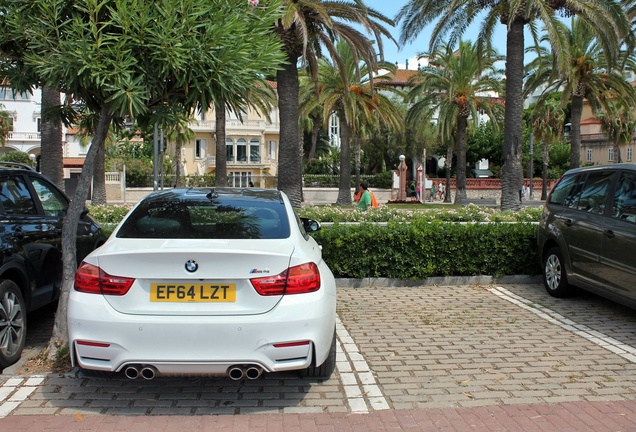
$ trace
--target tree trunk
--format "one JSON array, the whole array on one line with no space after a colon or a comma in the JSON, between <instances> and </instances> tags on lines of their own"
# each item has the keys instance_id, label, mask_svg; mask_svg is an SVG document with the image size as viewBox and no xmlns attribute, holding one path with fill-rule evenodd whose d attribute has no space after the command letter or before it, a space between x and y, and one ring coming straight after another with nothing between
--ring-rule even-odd
<instances>
[{"instance_id":1,"label":"tree trunk","mask_svg":"<svg viewBox=\"0 0 636 432\"><path fill-rule=\"evenodd\" d=\"M49 178L59 187L64 190L63 154L62 137L62 127L60 119L51 115L51 109L61 105L60 93L57 90L43 86L42 90L41 135L40 165L42 174Z\"/></svg>"},{"instance_id":2,"label":"tree trunk","mask_svg":"<svg viewBox=\"0 0 636 432\"><path fill-rule=\"evenodd\" d=\"M181 188L181 178L182 156L182 145L179 139L175 143L175 147L174 170L175 177L174 188Z\"/></svg>"},{"instance_id":3,"label":"tree trunk","mask_svg":"<svg viewBox=\"0 0 636 432\"><path fill-rule=\"evenodd\" d=\"M355 174L355 187L357 191L357 189L361 181L361 138L357 133L354 138L354 152Z\"/></svg>"},{"instance_id":4,"label":"tree trunk","mask_svg":"<svg viewBox=\"0 0 636 432\"><path fill-rule=\"evenodd\" d=\"M523 77L524 67L524 22L520 19L515 19L508 27L507 38L507 57L505 70L506 78L506 98L505 109L503 153L504 159L502 178L501 210L521 210L521 198L520 193L523 183L522 150Z\"/></svg>"},{"instance_id":5,"label":"tree trunk","mask_svg":"<svg viewBox=\"0 0 636 432\"><path fill-rule=\"evenodd\" d=\"M547 200L547 175L548 171L549 153L549 144L544 142L543 145L542 171L542 185L541 200Z\"/></svg>"},{"instance_id":6,"label":"tree trunk","mask_svg":"<svg viewBox=\"0 0 636 432\"><path fill-rule=\"evenodd\" d=\"M340 159L340 175L339 190L336 205L352 205L351 188L351 173L350 150L350 127L343 113L340 117L340 135L341 140Z\"/></svg>"},{"instance_id":7,"label":"tree trunk","mask_svg":"<svg viewBox=\"0 0 636 432\"><path fill-rule=\"evenodd\" d=\"M613 144L614 152L614 163L622 163L621 150L620 146L618 142L616 142Z\"/></svg>"},{"instance_id":8,"label":"tree trunk","mask_svg":"<svg viewBox=\"0 0 636 432\"><path fill-rule=\"evenodd\" d=\"M298 57L292 54L277 72L277 84L280 132L280 137L277 174L278 178L278 189L286 193L293 207L300 208L302 200L302 143L300 139L299 116L299 85L297 65Z\"/></svg>"},{"instance_id":9,"label":"tree trunk","mask_svg":"<svg viewBox=\"0 0 636 432\"><path fill-rule=\"evenodd\" d=\"M445 190L444 203L452 203L451 178L451 172L453 152L451 145L447 149L446 163L445 178Z\"/></svg>"},{"instance_id":10,"label":"tree trunk","mask_svg":"<svg viewBox=\"0 0 636 432\"><path fill-rule=\"evenodd\" d=\"M96 157L93 180L93 188L91 198L91 205L107 205L106 187L105 180L105 146L102 146L99 150Z\"/></svg>"},{"instance_id":11,"label":"tree trunk","mask_svg":"<svg viewBox=\"0 0 636 432\"><path fill-rule=\"evenodd\" d=\"M583 96L572 95L571 104L571 122L570 141L571 145L570 158L570 169L580 167L581 132L580 125L582 116L584 99Z\"/></svg>"},{"instance_id":12,"label":"tree trunk","mask_svg":"<svg viewBox=\"0 0 636 432\"><path fill-rule=\"evenodd\" d=\"M227 186L227 157L226 146L226 114L224 101L215 102L215 144L216 148L215 155L215 185L218 187L223 187Z\"/></svg>"},{"instance_id":13,"label":"tree trunk","mask_svg":"<svg viewBox=\"0 0 636 432\"><path fill-rule=\"evenodd\" d=\"M467 117L462 116L458 116L457 121L457 133L456 137L457 149L456 189L455 204L462 204L467 199L466 186L466 159L467 137Z\"/></svg>"},{"instance_id":14,"label":"tree trunk","mask_svg":"<svg viewBox=\"0 0 636 432\"><path fill-rule=\"evenodd\" d=\"M62 256L63 266L63 280L53 329L47 352L49 359L55 359L57 348L68 345L67 308L68 296L73 286L75 273L77 268L76 247L78 221L85 206L85 198L88 193L93 176L97 154L104 144L113 116L109 114L110 106L106 104L101 109L93 140L86 157L77 187L66 214L62 231L62 240L63 252Z\"/></svg>"},{"instance_id":15,"label":"tree trunk","mask_svg":"<svg viewBox=\"0 0 636 432\"><path fill-rule=\"evenodd\" d=\"M320 119L316 118L312 118L313 125L312 129L311 138L311 145L310 150L308 156L308 160L310 161L314 159L316 154L317 149L317 145L321 124Z\"/></svg>"}]
</instances>

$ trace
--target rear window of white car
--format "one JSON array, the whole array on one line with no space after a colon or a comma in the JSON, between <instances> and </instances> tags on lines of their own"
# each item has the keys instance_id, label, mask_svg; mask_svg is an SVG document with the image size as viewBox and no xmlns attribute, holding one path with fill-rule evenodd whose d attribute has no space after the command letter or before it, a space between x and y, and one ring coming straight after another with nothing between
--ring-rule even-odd
<instances>
[{"instance_id":1,"label":"rear window of white car","mask_svg":"<svg viewBox=\"0 0 636 432\"><path fill-rule=\"evenodd\" d=\"M117 234L117 238L158 238L209 239L281 239L290 237L290 228L284 204L270 201L259 202L258 200L218 200L213 202L202 200L176 200L172 201L148 201L137 206L124 222Z\"/></svg>"}]
</instances>

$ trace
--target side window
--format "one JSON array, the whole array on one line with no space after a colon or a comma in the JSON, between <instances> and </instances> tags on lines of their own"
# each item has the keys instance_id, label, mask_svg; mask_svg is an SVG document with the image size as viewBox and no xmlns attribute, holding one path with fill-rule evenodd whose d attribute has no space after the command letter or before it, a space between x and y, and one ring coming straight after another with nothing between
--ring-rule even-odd
<instances>
[{"instance_id":1,"label":"side window","mask_svg":"<svg viewBox=\"0 0 636 432\"><path fill-rule=\"evenodd\" d=\"M636 223L636 174L624 172L621 176L614 195L614 200L612 208L612 217L634 223Z\"/></svg>"},{"instance_id":2,"label":"side window","mask_svg":"<svg viewBox=\"0 0 636 432\"><path fill-rule=\"evenodd\" d=\"M67 209L68 205L67 201L64 197L54 186L42 179L38 178L32 178L32 184L42 204L45 216L54 217L63 217Z\"/></svg>"},{"instance_id":3,"label":"side window","mask_svg":"<svg viewBox=\"0 0 636 432\"><path fill-rule=\"evenodd\" d=\"M565 205L566 201L570 194L579 176L571 176L563 177L556 186L550 195L549 199L549 203L552 204Z\"/></svg>"},{"instance_id":4,"label":"side window","mask_svg":"<svg viewBox=\"0 0 636 432\"><path fill-rule=\"evenodd\" d=\"M0 200L6 214L25 215L33 215L37 214L37 209L27 186L21 177L5 176L7 177L0 177Z\"/></svg>"},{"instance_id":5,"label":"side window","mask_svg":"<svg viewBox=\"0 0 636 432\"><path fill-rule=\"evenodd\" d=\"M602 172L593 172L589 174L580 195L578 202L573 207L580 210L596 214L604 214L608 189L616 172L606 171Z\"/></svg>"},{"instance_id":6,"label":"side window","mask_svg":"<svg viewBox=\"0 0 636 432\"><path fill-rule=\"evenodd\" d=\"M303 237L307 240L309 239L309 235L306 231L302 222L302 221L296 212L297 211L294 211L294 215L296 220L296 222Z\"/></svg>"}]
</instances>

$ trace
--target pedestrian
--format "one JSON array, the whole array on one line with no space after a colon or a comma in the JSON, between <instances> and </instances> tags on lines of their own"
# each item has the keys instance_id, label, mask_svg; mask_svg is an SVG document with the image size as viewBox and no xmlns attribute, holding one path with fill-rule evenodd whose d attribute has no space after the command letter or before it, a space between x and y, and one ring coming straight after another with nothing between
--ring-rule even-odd
<instances>
[{"instance_id":1,"label":"pedestrian","mask_svg":"<svg viewBox=\"0 0 636 432\"><path fill-rule=\"evenodd\" d=\"M444 194L445 188L442 182L439 182L437 191L438 189L439 200L442 201L444 200Z\"/></svg>"},{"instance_id":2,"label":"pedestrian","mask_svg":"<svg viewBox=\"0 0 636 432\"><path fill-rule=\"evenodd\" d=\"M416 196L418 201L421 201L421 187L419 183L418 183L416 187Z\"/></svg>"},{"instance_id":3,"label":"pedestrian","mask_svg":"<svg viewBox=\"0 0 636 432\"><path fill-rule=\"evenodd\" d=\"M416 189L415 182L412 182L410 186L410 197L416 197Z\"/></svg>"},{"instance_id":4,"label":"pedestrian","mask_svg":"<svg viewBox=\"0 0 636 432\"><path fill-rule=\"evenodd\" d=\"M357 207L359 210L366 211L372 206L372 199L370 191L368 191L368 184L365 180L360 183L360 187L362 192Z\"/></svg>"},{"instance_id":5,"label":"pedestrian","mask_svg":"<svg viewBox=\"0 0 636 432\"><path fill-rule=\"evenodd\" d=\"M430 190L430 200L432 203L435 199L436 193L436 189L434 183Z\"/></svg>"}]
</instances>

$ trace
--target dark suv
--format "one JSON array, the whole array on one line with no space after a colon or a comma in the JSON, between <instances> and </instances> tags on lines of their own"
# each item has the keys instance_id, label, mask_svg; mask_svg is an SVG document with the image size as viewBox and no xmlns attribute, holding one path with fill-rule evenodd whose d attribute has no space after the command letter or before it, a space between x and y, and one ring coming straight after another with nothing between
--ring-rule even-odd
<instances>
[{"instance_id":1,"label":"dark suv","mask_svg":"<svg viewBox=\"0 0 636 432\"><path fill-rule=\"evenodd\" d=\"M14 363L19 359L25 343L28 313L58 300L62 279L62 227L69 200L52 182L26 165L0 162L0 342L0 370ZM84 211L79 223L77 238L77 255L78 263L89 253L105 241L101 226Z\"/></svg>"},{"instance_id":2,"label":"dark suv","mask_svg":"<svg viewBox=\"0 0 636 432\"><path fill-rule=\"evenodd\" d=\"M538 231L538 246L543 265L544 282L548 293L556 297L562 297L571 293L573 285L593 292L632 307L636 306L636 164L615 164L606 166L596 166L573 169L564 174L552 191L544 207Z\"/></svg>"}]
</instances>

